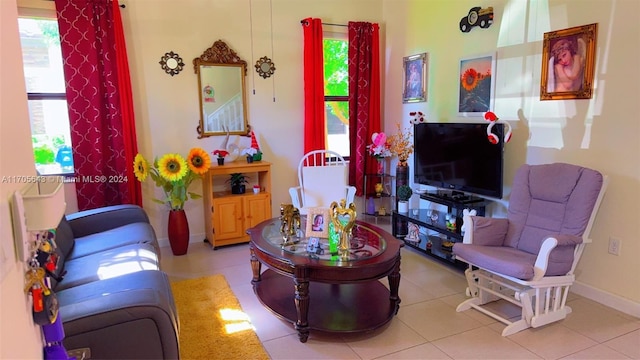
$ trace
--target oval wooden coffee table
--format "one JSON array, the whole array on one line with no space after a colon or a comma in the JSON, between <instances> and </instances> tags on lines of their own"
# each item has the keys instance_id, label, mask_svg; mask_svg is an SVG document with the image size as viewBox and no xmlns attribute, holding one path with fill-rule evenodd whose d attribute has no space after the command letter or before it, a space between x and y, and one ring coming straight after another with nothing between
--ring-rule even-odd
<instances>
[{"instance_id":1,"label":"oval wooden coffee table","mask_svg":"<svg viewBox=\"0 0 640 360\"><path fill-rule=\"evenodd\" d=\"M398 294L400 279L400 248L405 244L378 227L359 221L354 225L349 260L343 260L337 255L329 253L327 239L319 239L323 253L307 252L307 237L291 238L285 245L280 230L280 219L267 220L248 230L250 237L251 263L253 274L252 282L255 293L263 305L280 317L293 323L301 342L307 342L310 330L329 332L356 333L372 331L388 323L398 311L400 302ZM389 290L377 280L388 276ZM269 268L261 273L262 264Z\"/></svg>"}]
</instances>

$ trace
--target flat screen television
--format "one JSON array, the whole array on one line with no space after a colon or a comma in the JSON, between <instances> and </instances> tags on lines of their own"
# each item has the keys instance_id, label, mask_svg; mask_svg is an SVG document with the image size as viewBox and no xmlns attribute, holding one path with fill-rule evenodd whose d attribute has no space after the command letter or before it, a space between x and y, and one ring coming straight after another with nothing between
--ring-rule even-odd
<instances>
[{"instance_id":1,"label":"flat screen television","mask_svg":"<svg viewBox=\"0 0 640 360\"><path fill-rule=\"evenodd\" d=\"M492 131L500 140L497 144L493 144L488 141L486 132L488 124L474 123L422 123L414 125L414 183L427 185L444 189L496 198L502 198L503 190L503 156L504 144L503 140L504 126L497 123L492 127Z\"/></svg>"}]
</instances>

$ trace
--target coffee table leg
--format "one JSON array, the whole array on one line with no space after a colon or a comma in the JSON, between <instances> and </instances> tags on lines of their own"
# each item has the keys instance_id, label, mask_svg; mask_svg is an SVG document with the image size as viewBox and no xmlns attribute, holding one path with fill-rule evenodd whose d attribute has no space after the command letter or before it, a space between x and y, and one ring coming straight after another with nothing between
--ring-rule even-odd
<instances>
[{"instance_id":1,"label":"coffee table leg","mask_svg":"<svg viewBox=\"0 0 640 360\"><path fill-rule=\"evenodd\" d=\"M392 306L395 302L395 314L398 314L399 307L401 300L399 297L399 287L401 275L400 274L400 264L401 262L399 255L395 264L392 273L388 277L389 284L390 290L390 299Z\"/></svg>"},{"instance_id":2,"label":"coffee table leg","mask_svg":"<svg viewBox=\"0 0 640 360\"><path fill-rule=\"evenodd\" d=\"M307 276L298 276L298 273L294 279L295 287L295 303L297 315L297 320L293 327L298 331L299 340L303 343L307 342L309 334L308 314L309 308L309 282Z\"/></svg>"},{"instance_id":3,"label":"coffee table leg","mask_svg":"<svg viewBox=\"0 0 640 360\"><path fill-rule=\"evenodd\" d=\"M251 266L253 275L252 282L253 283L259 282L261 279L261 264L258 260L255 254L255 252L253 246L251 246L250 249L251 256L250 259Z\"/></svg>"}]
</instances>

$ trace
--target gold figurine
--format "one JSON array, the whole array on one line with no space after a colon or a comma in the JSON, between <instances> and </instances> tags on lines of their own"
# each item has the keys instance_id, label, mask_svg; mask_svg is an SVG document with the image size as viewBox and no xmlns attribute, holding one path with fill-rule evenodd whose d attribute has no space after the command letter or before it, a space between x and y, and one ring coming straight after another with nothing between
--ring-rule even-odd
<instances>
[{"instance_id":1,"label":"gold figurine","mask_svg":"<svg viewBox=\"0 0 640 360\"><path fill-rule=\"evenodd\" d=\"M357 214L355 204L351 203L347 209L346 204L346 200L342 199L339 206L336 201L332 202L329 209L330 217L335 229L339 236L339 253L342 260L348 260L349 256L350 241L352 233L352 229L355 224Z\"/></svg>"}]
</instances>

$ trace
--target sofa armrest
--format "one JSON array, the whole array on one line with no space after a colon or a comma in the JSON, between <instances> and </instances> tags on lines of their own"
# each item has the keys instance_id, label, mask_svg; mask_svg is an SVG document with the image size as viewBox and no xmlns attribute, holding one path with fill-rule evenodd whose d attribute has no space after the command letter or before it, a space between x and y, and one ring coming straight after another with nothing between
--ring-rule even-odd
<instances>
[{"instance_id":1,"label":"sofa armrest","mask_svg":"<svg viewBox=\"0 0 640 360\"><path fill-rule=\"evenodd\" d=\"M463 243L487 246L502 246L507 233L509 223L508 219L502 218L490 218L478 216L470 216L468 215L463 218L463 222L466 229L463 240Z\"/></svg>"},{"instance_id":2,"label":"sofa armrest","mask_svg":"<svg viewBox=\"0 0 640 360\"><path fill-rule=\"evenodd\" d=\"M102 232L132 223L144 222L149 223L149 219L145 211L140 206L134 205L127 204L123 205L118 205L103 207L95 209L82 211L67 215L66 218L71 227L75 238L81 237Z\"/></svg>"}]
</instances>

